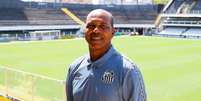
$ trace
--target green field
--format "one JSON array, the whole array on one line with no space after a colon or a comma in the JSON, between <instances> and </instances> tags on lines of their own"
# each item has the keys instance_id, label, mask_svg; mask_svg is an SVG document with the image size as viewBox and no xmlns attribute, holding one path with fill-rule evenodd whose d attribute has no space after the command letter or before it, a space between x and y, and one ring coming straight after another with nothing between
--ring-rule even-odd
<instances>
[{"instance_id":1,"label":"green field","mask_svg":"<svg viewBox=\"0 0 201 101\"><path fill-rule=\"evenodd\" d=\"M134 36L136 37L117 37L113 39L113 45L122 53L126 55L132 59L139 67L144 77L148 95L148 101L201 101L201 96L200 98L201 90L201 40L183 39L170 38L152 37ZM64 40L46 41L26 42L22 42L0 43L0 66L4 66L18 69L23 71L35 73L47 76L58 79L64 80L66 76L67 67L73 60L87 52L87 45L83 39L77 40Z\"/></svg>"}]
</instances>

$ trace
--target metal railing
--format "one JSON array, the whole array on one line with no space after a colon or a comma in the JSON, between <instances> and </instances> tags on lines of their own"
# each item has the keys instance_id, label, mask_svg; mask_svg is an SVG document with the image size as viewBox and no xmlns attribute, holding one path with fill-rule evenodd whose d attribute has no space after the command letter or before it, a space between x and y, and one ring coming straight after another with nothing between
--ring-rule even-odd
<instances>
[{"instance_id":1,"label":"metal railing","mask_svg":"<svg viewBox=\"0 0 201 101\"><path fill-rule=\"evenodd\" d=\"M10 25L9 26L11 25L13 26L20 25L76 25L76 22L72 21L74 20L67 19L69 20L0 20L0 26Z\"/></svg>"},{"instance_id":2,"label":"metal railing","mask_svg":"<svg viewBox=\"0 0 201 101\"><path fill-rule=\"evenodd\" d=\"M172 11L167 11L162 14L201 14L201 10L195 10L187 11L183 13L177 13L177 10L170 10Z\"/></svg>"},{"instance_id":3,"label":"metal railing","mask_svg":"<svg viewBox=\"0 0 201 101\"><path fill-rule=\"evenodd\" d=\"M162 23L167 24L190 24L195 25L193 24L200 25L201 23L201 21L165 21Z\"/></svg>"},{"instance_id":4,"label":"metal railing","mask_svg":"<svg viewBox=\"0 0 201 101\"><path fill-rule=\"evenodd\" d=\"M65 92L65 81L63 80L59 80L52 78L35 74L25 72L14 69L9 68L5 67L0 67L0 93L2 93L13 97L14 98L20 99L22 101L66 101Z\"/></svg>"}]
</instances>

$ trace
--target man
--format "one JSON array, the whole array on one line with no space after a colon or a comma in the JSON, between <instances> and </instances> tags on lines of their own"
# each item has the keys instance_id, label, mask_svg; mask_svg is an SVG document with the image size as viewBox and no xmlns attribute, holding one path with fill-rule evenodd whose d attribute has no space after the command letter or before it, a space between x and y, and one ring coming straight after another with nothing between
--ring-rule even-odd
<instances>
[{"instance_id":1,"label":"man","mask_svg":"<svg viewBox=\"0 0 201 101\"><path fill-rule=\"evenodd\" d=\"M141 74L137 67L130 60L123 56L115 50L111 43L113 37L115 32L113 25L113 18L112 14L105 10L101 9L97 9L90 12L87 17L86 22L86 26L84 31L86 40L88 44L89 50L89 54L86 55L78 59L70 65L67 78L66 89L67 101L146 101L146 94L143 79Z\"/></svg>"}]
</instances>

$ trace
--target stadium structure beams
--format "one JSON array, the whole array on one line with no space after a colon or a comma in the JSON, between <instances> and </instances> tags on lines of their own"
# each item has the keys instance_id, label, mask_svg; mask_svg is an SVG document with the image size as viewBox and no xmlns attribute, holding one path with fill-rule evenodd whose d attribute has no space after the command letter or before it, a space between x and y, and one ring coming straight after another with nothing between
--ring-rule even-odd
<instances>
[{"instance_id":1,"label":"stadium structure beams","mask_svg":"<svg viewBox=\"0 0 201 101\"><path fill-rule=\"evenodd\" d=\"M172 26L177 27L201 27L201 24L162 24L162 26L166 27L170 26L168 27L174 27ZM184 23L185 23L185 22L184 21Z\"/></svg>"},{"instance_id":2,"label":"stadium structure beams","mask_svg":"<svg viewBox=\"0 0 201 101\"><path fill-rule=\"evenodd\" d=\"M165 12L171 5L175 0L170 0L163 9L162 12Z\"/></svg>"},{"instance_id":3,"label":"stadium structure beams","mask_svg":"<svg viewBox=\"0 0 201 101\"><path fill-rule=\"evenodd\" d=\"M201 16L201 14L190 14L186 13L188 14L161 14L162 17L196 17L200 18Z\"/></svg>"}]
</instances>

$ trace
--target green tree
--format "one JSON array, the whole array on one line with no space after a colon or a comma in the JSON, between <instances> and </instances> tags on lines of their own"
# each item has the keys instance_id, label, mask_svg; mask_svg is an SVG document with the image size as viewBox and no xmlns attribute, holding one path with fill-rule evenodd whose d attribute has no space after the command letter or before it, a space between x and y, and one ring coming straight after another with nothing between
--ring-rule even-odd
<instances>
[{"instance_id":1,"label":"green tree","mask_svg":"<svg viewBox=\"0 0 201 101\"><path fill-rule=\"evenodd\" d=\"M154 4L166 4L171 0L153 0Z\"/></svg>"}]
</instances>

